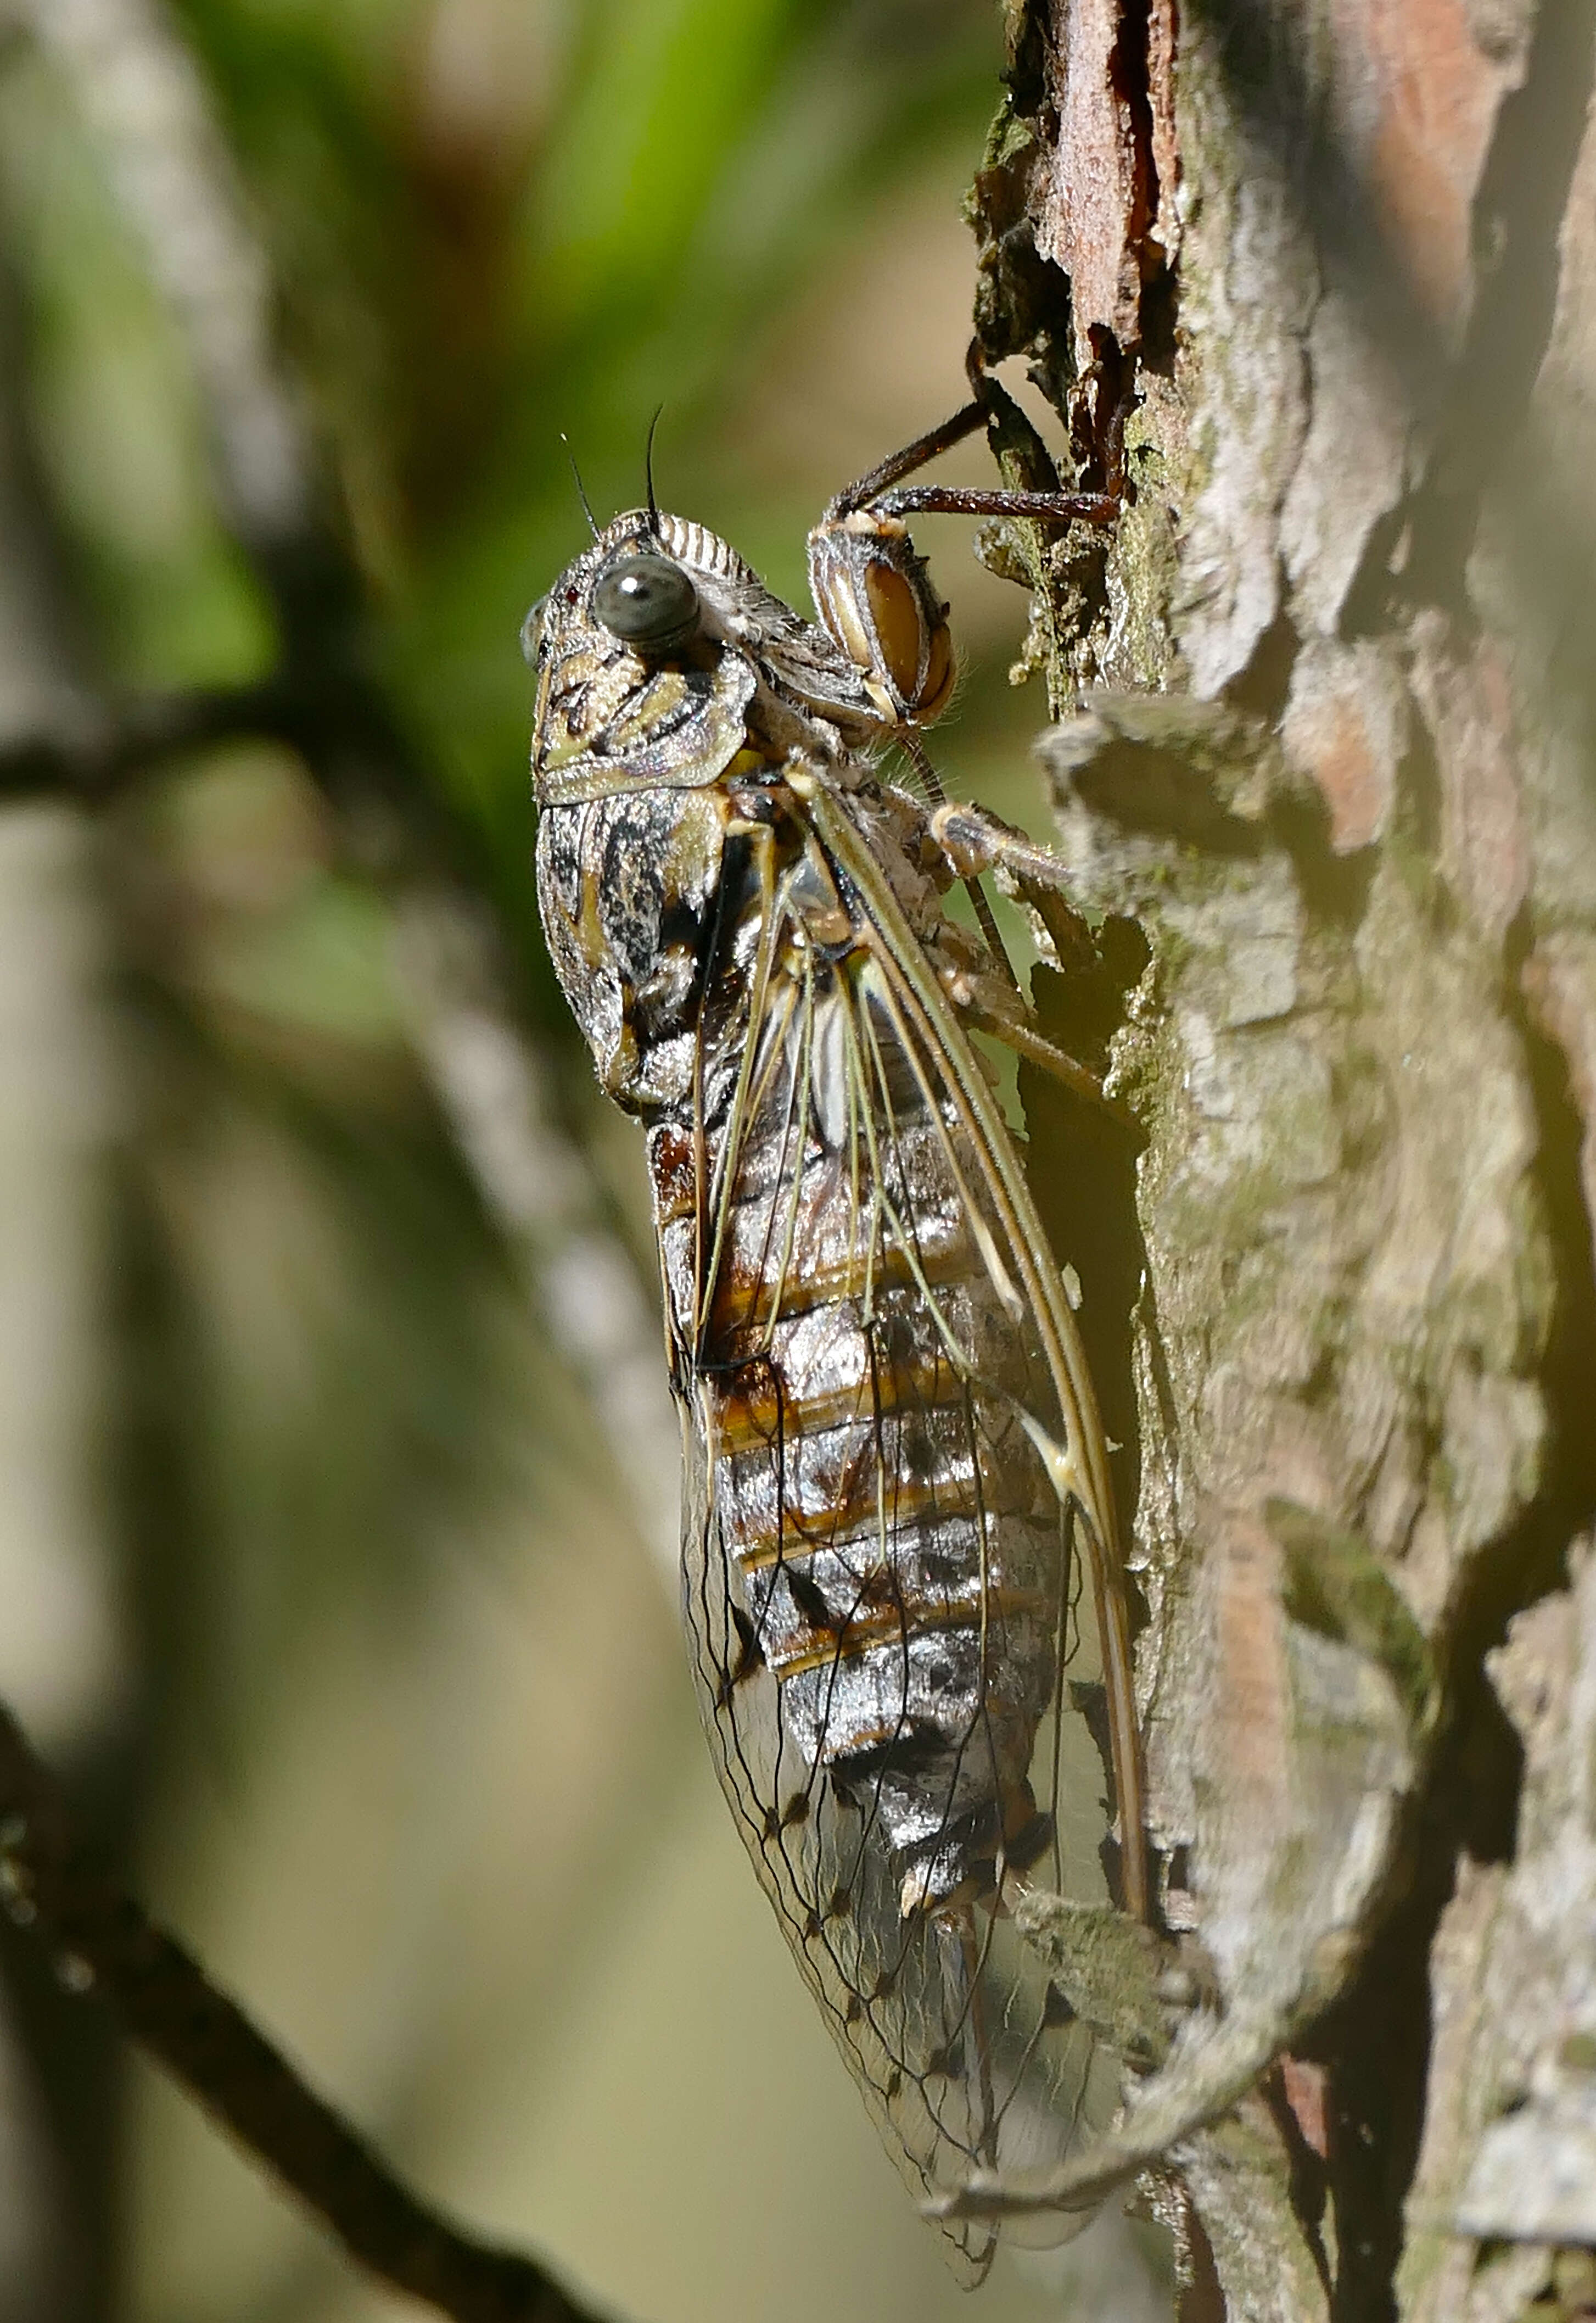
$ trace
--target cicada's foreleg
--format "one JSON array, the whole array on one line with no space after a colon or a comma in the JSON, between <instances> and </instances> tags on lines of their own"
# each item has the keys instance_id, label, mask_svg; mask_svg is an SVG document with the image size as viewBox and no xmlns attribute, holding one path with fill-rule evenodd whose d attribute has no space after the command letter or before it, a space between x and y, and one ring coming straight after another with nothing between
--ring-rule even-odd
<instances>
[{"instance_id":1,"label":"cicada's foreleg","mask_svg":"<svg viewBox=\"0 0 1596 2323\"><path fill-rule=\"evenodd\" d=\"M925 465L987 424L988 406L984 395L979 393L948 419L892 455L833 497L826 510L826 519L835 519L871 505L905 476Z\"/></svg>"},{"instance_id":2,"label":"cicada's foreleg","mask_svg":"<svg viewBox=\"0 0 1596 2323\"><path fill-rule=\"evenodd\" d=\"M836 494L808 538L811 592L822 626L862 674L865 691L887 734L927 725L942 713L952 691L956 671L947 613L904 521L918 513L945 513L1025 519L1043 525L1109 524L1122 512L1117 491L1078 492L1050 489L971 488L931 484L903 486L900 481L990 421L1003 391L981 374L972 373L975 399L937 427Z\"/></svg>"},{"instance_id":3,"label":"cicada's foreleg","mask_svg":"<svg viewBox=\"0 0 1596 2323\"><path fill-rule=\"evenodd\" d=\"M1109 493L1041 492L1014 491L1000 487L990 489L927 485L891 491L874 502L868 513L885 520L926 513L948 513L990 518L1018 519L1061 526L1078 522L1105 527L1123 512L1119 499Z\"/></svg>"},{"instance_id":4,"label":"cicada's foreleg","mask_svg":"<svg viewBox=\"0 0 1596 2323\"><path fill-rule=\"evenodd\" d=\"M1096 492L1018 490L1004 486L984 489L931 484L900 488L900 481L989 423L999 390L982 375L977 397L945 421L839 492L828 505L821 528L859 519L893 520L921 513L952 513L999 518L1018 518L1061 525L1075 522L1109 524L1122 512L1122 499L1117 490Z\"/></svg>"}]
</instances>

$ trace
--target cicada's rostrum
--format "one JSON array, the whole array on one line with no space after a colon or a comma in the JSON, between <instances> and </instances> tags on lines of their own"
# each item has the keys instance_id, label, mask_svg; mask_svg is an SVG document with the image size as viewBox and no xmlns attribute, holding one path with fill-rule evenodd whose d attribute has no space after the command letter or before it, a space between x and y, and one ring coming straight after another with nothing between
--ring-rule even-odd
<instances>
[{"instance_id":1,"label":"cicada's rostrum","mask_svg":"<svg viewBox=\"0 0 1596 2323\"><path fill-rule=\"evenodd\" d=\"M1141 1791L1125 1615L1105 1445L1073 1316L970 1029L1046 1053L1003 960L945 911L948 888L1002 858L1035 895L1059 879L1054 860L977 811L940 803L913 736L946 702L954 671L945 614L902 521L917 508L1099 515L1101 504L890 487L980 415L975 407L836 500L809 544L819 627L781 603L722 539L651 504L608 523L532 614L538 895L550 952L608 1093L646 1127L674 1393L684 1420L683 1607L702 1715L722 1786L794 1956L913 2190L934 2197L984 2172L1032 2174L1116 2109L1122 2069L1018 1937L1011 1909L1023 1883L1145 1914ZM977 2279L991 2259L992 2225L949 2220L954 2263ZM886 779L876 761L895 741L923 770L912 785Z\"/></svg>"}]
</instances>

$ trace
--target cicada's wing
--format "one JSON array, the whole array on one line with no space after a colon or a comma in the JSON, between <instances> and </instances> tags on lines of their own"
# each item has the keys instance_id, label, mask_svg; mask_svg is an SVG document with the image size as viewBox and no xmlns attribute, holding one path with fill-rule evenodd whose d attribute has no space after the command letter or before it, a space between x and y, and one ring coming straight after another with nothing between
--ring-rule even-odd
<instances>
[{"instance_id":1,"label":"cicada's wing","mask_svg":"<svg viewBox=\"0 0 1596 2323\"><path fill-rule=\"evenodd\" d=\"M1004 1908L1016 1877L1105 1904L1114 1809L1135 1811L1135 1777L1109 1773L1100 1744L1125 1722L1123 1618L1097 1604L1113 1546L1102 1446L1078 1355L1058 1356L1064 1308L1006 1131L888 889L873 885L867 838L817 818L806 864L766 890L736 985L743 1005L707 1048L693 1193L661 1224L682 1391L692 1406L683 1551L684 1611L701 1707L723 1787L793 1950L913 2191L948 2191L979 2169L1025 2174L1055 2163L1086 2127L1105 2127L1119 2099L1120 2064L1055 1991ZM983 2221L946 2226L963 2271L984 2272L996 2231ZM815 891L845 901L852 941L814 941ZM1080 2219L1027 2220L1028 2239L1060 2240Z\"/></svg>"},{"instance_id":2,"label":"cicada's wing","mask_svg":"<svg viewBox=\"0 0 1596 2323\"><path fill-rule=\"evenodd\" d=\"M977 2168L1023 2175L1060 2161L1083 2126L1105 2128L1118 2101L1119 2063L1081 2024L1070 2022L1009 1921L986 1908L905 1919L890 1853L859 1812L803 1759L782 1724L779 1682L766 1666L746 1667L747 1611L731 1573L705 1462L694 1461L686 1513L686 1611L696 1683L718 1775L787 1941L911 2193L918 2199L959 2187ZM984 2220L944 2221L951 2262L972 2282L989 2267L998 2231ZM1004 2227L1011 2239L1045 2244L1063 2239L1086 2219L1031 2217Z\"/></svg>"}]
</instances>

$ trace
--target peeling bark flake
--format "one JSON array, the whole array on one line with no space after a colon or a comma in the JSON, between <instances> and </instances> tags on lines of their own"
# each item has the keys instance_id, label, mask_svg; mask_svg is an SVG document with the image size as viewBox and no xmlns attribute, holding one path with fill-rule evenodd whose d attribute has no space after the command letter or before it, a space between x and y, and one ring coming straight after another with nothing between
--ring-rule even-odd
<instances>
[{"instance_id":1,"label":"peeling bark flake","mask_svg":"<svg viewBox=\"0 0 1596 2323\"><path fill-rule=\"evenodd\" d=\"M1473 209L1501 102L1522 80L1527 47L1528 12L1472 7L1457 0L1332 0L1330 17L1336 62L1336 123L1344 152L1359 170L1371 206L1421 311L1455 344L1469 318L1474 291Z\"/></svg>"},{"instance_id":2,"label":"peeling bark flake","mask_svg":"<svg viewBox=\"0 0 1596 2323\"><path fill-rule=\"evenodd\" d=\"M1100 335L1106 331L1122 348L1133 345L1141 336L1141 296L1153 215L1153 151L1136 115L1148 112L1146 18L1116 0L1059 0L1048 60L1048 93L1058 119L1058 136L1036 233L1037 248L1071 278L1076 361L1085 370L1101 352ZM1168 94L1169 70L1160 52L1163 88L1153 115L1166 147L1164 168L1173 176L1173 117ZM1172 30L1165 18L1159 38L1172 50Z\"/></svg>"}]
</instances>

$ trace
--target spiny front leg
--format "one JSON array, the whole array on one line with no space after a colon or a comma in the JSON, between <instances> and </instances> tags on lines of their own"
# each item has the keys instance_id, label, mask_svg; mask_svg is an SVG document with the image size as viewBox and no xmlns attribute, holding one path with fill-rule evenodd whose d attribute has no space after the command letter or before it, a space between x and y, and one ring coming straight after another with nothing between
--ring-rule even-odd
<instances>
[{"instance_id":1,"label":"spiny front leg","mask_svg":"<svg viewBox=\"0 0 1596 2323\"><path fill-rule=\"evenodd\" d=\"M947 612L903 520L913 515L940 513L1026 519L1047 527L1111 524L1123 510L1118 488L1104 492L1034 491L927 484L903 487L901 480L988 423L1003 390L974 371L975 398L951 418L885 461L834 497L807 541L811 590L821 624L863 674L865 689L887 731L902 732L932 723L947 705L956 674Z\"/></svg>"}]
</instances>

